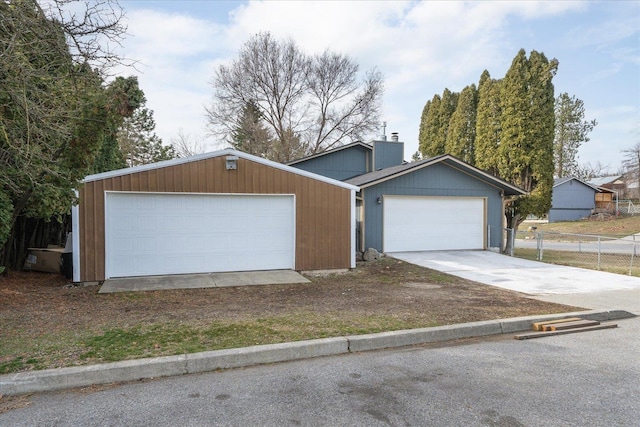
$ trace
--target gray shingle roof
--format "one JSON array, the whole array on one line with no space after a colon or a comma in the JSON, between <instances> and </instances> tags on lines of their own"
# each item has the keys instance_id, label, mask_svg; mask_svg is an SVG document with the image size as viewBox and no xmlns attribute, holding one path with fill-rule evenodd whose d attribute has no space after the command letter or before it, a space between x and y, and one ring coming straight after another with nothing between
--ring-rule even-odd
<instances>
[{"instance_id":1,"label":"gray shingle roof","mask_svg":"<svg viewBox=\"0 0 640 427\"><path fill-rule=\"evenodd\" d=\"M432 162L442 156L438 156L418 161L390 167L360 175L345 181L346 182L358 186L362 184L366 184L372 182L406 171L414 168L418 168L423 165ZM356 181L360 184L355 184Z\"/></svg>"}]
</instances>

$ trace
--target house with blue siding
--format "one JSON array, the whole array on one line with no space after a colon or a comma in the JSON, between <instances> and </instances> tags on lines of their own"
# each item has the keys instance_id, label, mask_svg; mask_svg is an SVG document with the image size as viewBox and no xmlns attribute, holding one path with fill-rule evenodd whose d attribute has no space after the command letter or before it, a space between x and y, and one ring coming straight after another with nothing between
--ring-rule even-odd
<instances>
[{"instance_id":1,"label":"house with blue siding","mask_svg":"<svg viewBox=\"0 0 640 427\"><path fill-rule=\"evenodd\" d=\"M398 141L398 136L394 133L390 142L385 139L365 143L359 141L289 162L287 165L334 179L343 181L367 173L403 163L404 144Z\"/></svg>"},{"instance_id":2,"label":"house with blue siding","mask_svg":"<svg viewBox=\"0 0 640 427\"><path fill-rule=\"evenodd\" d=\"M549 222L570 221L579 220L590 216L594 211L596 207L596 196L600 191L597 186L591 184L572 177L562 177L554 180L552 195L552 206L549 212L548 217Z\"/></svg>"},{"instance_id":3,"label":"house with blue siding","mask_svg":"<svg viewBox=\"0 0 640 427\"><path fill-rule=\"evenodd\" d=\"M356 213L360 229L358 247L362 249L371 247L383 252L394 252L436 250L451 250L500 248L505 204L511 198L526 194L523 190L470 165L450 155L441 155L435 157L371 172L345 181L360 188L356 198Z\"/></svg>"},{"instance_id":4,"label":"house with blue siding","mask_svg":"<svg viewBox=\"0 0 640 427\"><path fill-rule=\"evenodd\" d=\"M367 144L358 142L294 161L288 165L347 182L361 189L356 196L356 246L359 252L371 247L383 252L500 248L505 205L511 198L526 194L523 190L449 155L443 155L411 163L404 162L404 146L395 132L389 142L385 137Z\"/></svg>"}]
</instances>

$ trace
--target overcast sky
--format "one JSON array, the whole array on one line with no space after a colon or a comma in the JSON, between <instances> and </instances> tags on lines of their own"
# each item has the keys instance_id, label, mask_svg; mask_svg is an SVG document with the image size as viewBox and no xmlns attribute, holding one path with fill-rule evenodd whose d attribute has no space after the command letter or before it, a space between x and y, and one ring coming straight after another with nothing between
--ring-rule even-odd
<instances>
[{"instance_id":1,"label":"overcast sky","mask_svg":"<svg viewBox=\"0 0 640 427\"><path fill-rule=\"evenodd\" d=\"M405 145L405 159L417 150L420 115L426 101L445 90L460 91L468 84L477 83L483 70L487 69L493 78L502 78L519 49L536 50L559 60L559 68L554 80L556 95L565 92L584 100L588 119L596 119L599 123L579 152L579 163L601 163L616 173L624 155L620 152L640 141L640 1L634 1L490 1L486 2L346 1L168 1L122 0L129 36L125 39L120 53L139 62L137 69L119 69L120 76L137 75L157 122L156 133L168 144L181 130L195 141L205 141L209 150L224 148L206 136L204 107L210 103L212 92L210 82L216 67L232 59L249 36L261 31L269 31L278 38L291 37L306 53L319 53L327 49L346 54L359 63L361 72L376 68L384 74L383 120L387 122L387 135L397 131Z\"/></svg>"}]
</instances>

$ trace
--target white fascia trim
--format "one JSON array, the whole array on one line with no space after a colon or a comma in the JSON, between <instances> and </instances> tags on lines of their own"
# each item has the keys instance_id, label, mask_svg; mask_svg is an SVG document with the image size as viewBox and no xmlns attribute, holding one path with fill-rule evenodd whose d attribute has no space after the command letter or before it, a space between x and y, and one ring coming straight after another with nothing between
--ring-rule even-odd
<instances>
[{"instance_id":1,"label":"white fascia trim","mask_svg":"<svg viewBox=\"0 0 640 427\"><path fill-rule=\"evenodd\" d=\"M99 180L141 172L173 166L228 155L233 155L251 161L288 172L303 176L319 181L351 190L360 190L356 186L313 173L292 167L276 162L242 152L231 149L226 149L218 151L212 152L184 158L173 159L150 164L116 170L87 176L82 182L86 183Z\"/></svg>"},{"instance_id":2,"label":"white fascia trim","mask_svg":"<svg viewBox=\"0 0 640 427\"><path fill-rule=\"evenodd\" d=\"M80 205L76 204L71 207L72 225L72 279L74 283L80 282L80 270L81 266L80 247L80 235L79 212L79 206ZM75 197L78 198L78 191L74 189Z\"/></svg>"}]
</instances>

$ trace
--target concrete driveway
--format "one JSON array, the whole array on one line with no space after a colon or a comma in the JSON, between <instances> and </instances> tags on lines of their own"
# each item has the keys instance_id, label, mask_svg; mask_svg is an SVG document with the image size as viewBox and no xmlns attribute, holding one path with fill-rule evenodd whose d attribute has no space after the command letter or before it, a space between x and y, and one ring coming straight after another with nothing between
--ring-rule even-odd
<instances>
[{"instance_id":1,"label":"concrete driveway","mask_svg":"<svg viewBox=\"0 0 640 427\"><path fill-rule=\"evenodd\" d=\"M555 265L512 257L489 251L429 251L427 252L401 252L386 254L389 256L432 269L482 283L534 295L563 294L575 294L624 290L640 297L640 278L636 277L591 270Z\"/></svg>"}]
</instances>

